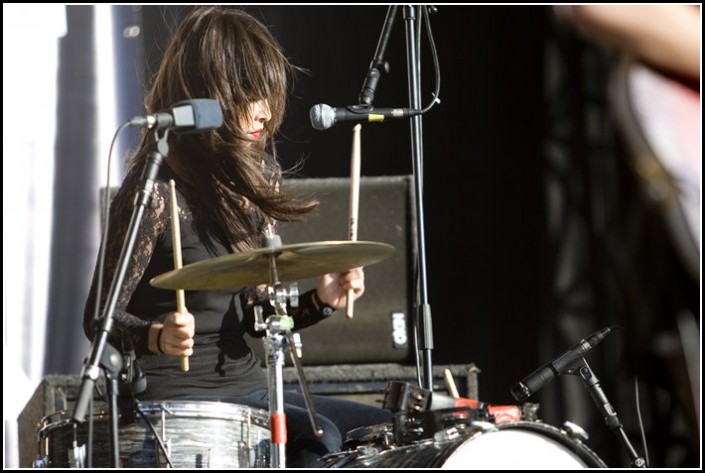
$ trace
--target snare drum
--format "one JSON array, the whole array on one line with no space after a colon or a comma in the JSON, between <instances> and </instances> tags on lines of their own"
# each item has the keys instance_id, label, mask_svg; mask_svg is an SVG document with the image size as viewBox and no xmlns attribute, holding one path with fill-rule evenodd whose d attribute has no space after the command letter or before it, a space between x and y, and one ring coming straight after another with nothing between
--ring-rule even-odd
<instances>
[{"instance_id":1,"label":"snare drum","mask_svg":"<svg viewBox=\"0 0 705 473\"><path fill-rule=\"evenodd\" d=\"M140 403L139 408L143 415L135 412L135 419L129 423L121 416L119 430L120 467L151 468L168 466L167 454L174 468L265 468L270 466L270 432L267 411L240 405L216 402L170 401ZM40 460L37 466L54 467L76 467L87 466L83 458L88 436L88 420L77 426L71 421L71 412L63 411L46 417L38 434ZM107 411L93 413L92 467L113 467L110 452L110 420ZM155 437L155 432L162 441L163 448ZM147 422L153 426L154 432L149 426Z\"/></svg>"},{"instance_id":2,"label":"snare drum","mask_svg":"<svg viewBox=\"0 0 705 473\"><path fill-rule=\"evenodd\" d=\"M566 469L606 467L605 463L583 443L571 438L560 429L538 422L519 422L497 425L481 423L460 431L451 430L436 434L433 438L399 446L389 445L385 442L358 445L354 450L330 454L323 458L326 467L361 468L427 468L478 469ZM381 434L380 438L389 439L388 427L369 430Z\"/></svg>"}]
</instances>

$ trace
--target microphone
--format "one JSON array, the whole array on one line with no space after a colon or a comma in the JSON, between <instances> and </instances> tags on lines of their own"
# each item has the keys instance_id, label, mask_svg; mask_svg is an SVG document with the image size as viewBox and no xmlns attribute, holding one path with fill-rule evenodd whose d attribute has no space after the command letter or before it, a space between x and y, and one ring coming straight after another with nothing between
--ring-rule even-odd
<instances>
[{"instance_id":1,"label":"microphone","mask_svg":"<svg viewBox=\"0 0 705 473\"><path fill-rule=\"evenodd\" d=\"M339 122L346 121L381 122L388 118L403 118L421 114L421 110L417 110L405 108L376 108L365 105L355 105L342 108L332 107L325 104L316 104L310 110L310 117L313 128L320 130L324 130L329 128Z\"/></svg>"},{"instance_id":2,"label":"microphone","mask_svg":"<svg viewBox=\"0 0 705 473\"><path fill-rule=\"evenodd\" d=\"M556 377L571 372L583 358L583 355L596 346L610 334L611 328L604 328L595 332L585 339L581 340L576 346L568 350L544 366L538 369L513 386L510 391L512 395L517 401L521 402L548 384Z\"/></svg>"},{"instance_id":3,"label":"microphone","mask_svg":"<svg viewBox=\"0 0 705 473\"><path fill-rule=\"evenodd\" d=\"M218 101L211 99L193 99L179 102L173 105L167 110L144 116L136 116L129 120L130 126L145 127L151 129L159 129L170 128L183 133L195 133L208 131L220 127L223 122L222 110Z\"/></svg>"}]
</instances>

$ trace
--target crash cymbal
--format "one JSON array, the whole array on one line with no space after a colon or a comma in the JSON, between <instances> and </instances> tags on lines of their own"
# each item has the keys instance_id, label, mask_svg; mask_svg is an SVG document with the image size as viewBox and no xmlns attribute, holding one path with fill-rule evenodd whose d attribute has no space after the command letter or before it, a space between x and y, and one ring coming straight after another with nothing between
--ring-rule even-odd
<instances>
[{"instance_id":1,"label":"crash cymbal","mask_svg":"<svg viewBox=\"0 0 705 473\"><path fill-rule=\"evenodd\" d=\"M385 259L393 253L394 247L386 243L363 241L322 241L269 247L213 258L188 265L154 277L150 282L152 286L165 289L206 290L231 289L262 284L271 284L269 267L270 255L274 255L279 282L294 281L325 274L339 272L358 267L368 266Z\"/></svg>"}]
</instances>

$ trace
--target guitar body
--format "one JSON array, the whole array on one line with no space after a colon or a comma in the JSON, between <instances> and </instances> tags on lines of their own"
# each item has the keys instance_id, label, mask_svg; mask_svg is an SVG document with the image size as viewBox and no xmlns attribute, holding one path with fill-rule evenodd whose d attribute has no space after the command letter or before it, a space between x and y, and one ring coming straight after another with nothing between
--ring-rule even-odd
<instances>
[{"instance_id":1,"label":"guitar body","mask_svg":"<svg viewBox=\"0 0 705 473\"><path fill-rule=\"evenodd\" d=\"M680 81L666 76L640 63L628 58L623 58L614 72L610 92L616 118L631 152L632 165L645 187L647 194L662 210L670 234L683 263L695 280L700 279L701 227L701 119L699 90Z\"/></svg>"}]
</instances>

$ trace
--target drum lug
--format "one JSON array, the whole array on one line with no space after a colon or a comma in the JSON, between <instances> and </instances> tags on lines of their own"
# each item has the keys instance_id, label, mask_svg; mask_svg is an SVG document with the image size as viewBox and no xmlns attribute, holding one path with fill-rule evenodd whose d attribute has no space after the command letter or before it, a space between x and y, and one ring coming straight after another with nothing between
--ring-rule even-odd
<instances>
[{"instance_id":1,"label":"drum lug","mask_svg":"<svg viewBox=\"0 0 705 473\"><path fill-rule=\"evenodd\" d=\"M372 446L358 446L357 449L358 454L357 457L358 459L363 460L371 458L375 456L379 453L378 449Z\"/></svg>"},{"instance_id":2,"label":"drum lug","mask_svg":"<svg viewBox=\"0 0 705 473\"><path fill-rule=\"evenodd\" d=\"M498 427L494 423L485 421L477 421L477 420L471 422L471 426L475 428L479 428L480 430L484 432L497 431Z\"/></svg>"},{"instance_id":3,"label":"drum lug","mask_svg":"<svg viewBox=\"0 0 705 473\"><path fill-rule=\"evenodd\" d=\"M452 427L447 429L439 431L434 434L434 442L444 442L454 440L461 435L456 427Z\"/></svg>"},{"instance_id":4,"label":"drum lug","mask_svg":"<svg viewBox=\"0 0 705 473\"><path fill-rule=\"evenodd\" d=\"M538 421L538 411L540 407L539 403L526 402L521 405L521 416L522 420L527 421L534 422Z\"/></svg>"},{"instance_id":5,"label":"drum lug","mask_svg":"<svg viewBox=\"0 0 705 473\"><path fill-rule=\"evenodd\" d=\"M68 449L68 460L69 468L85 468L85 445L77 446L74 445L72 448Z\"/></svg>"},{"instance_id":6,"label":"drum lug","mask_svg":"<svg viewBox=\"0 0 705 473\"><path fill-rule=\"evenodd\" d=\"M586 442L589 438L589 434L580 426L576 424L569 421L565 421L563 425L563 431L570 437L575 440Z\"/></svg>"}]
</instances>

